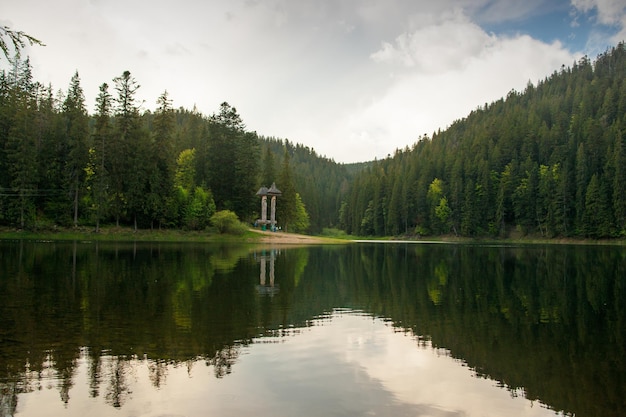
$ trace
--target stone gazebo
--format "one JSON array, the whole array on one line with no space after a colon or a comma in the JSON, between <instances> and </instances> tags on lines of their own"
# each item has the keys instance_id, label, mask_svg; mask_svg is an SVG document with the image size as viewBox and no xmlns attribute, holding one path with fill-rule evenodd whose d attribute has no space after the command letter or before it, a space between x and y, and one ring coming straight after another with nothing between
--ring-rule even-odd
<instances>
[{"instance_id":1,"label":"stone gazebo","mask_svg":"<svg viewBox=\"0 0 626 417\"><path fill-rule=\"evenodd\" d=\"M257 224L261 225L262 229L266 230L268 223L271 231L276 231L276 220L275 216L276 212L276 200L278 196L282 195L281 191L277 189L275 183L273 183L269 189L266 187L261 187L256 194L256 195L261 197L261 219L257 220ZM270 219L268 222L267 215L267 200L268 196L271 197L271 204Z\"/></svg>"}]
</instances>

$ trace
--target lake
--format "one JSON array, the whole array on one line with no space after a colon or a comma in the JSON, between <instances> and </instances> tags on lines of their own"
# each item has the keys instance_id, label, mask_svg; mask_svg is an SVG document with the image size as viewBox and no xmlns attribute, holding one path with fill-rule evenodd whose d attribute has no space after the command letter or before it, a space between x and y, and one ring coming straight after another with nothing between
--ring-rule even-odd
<instances>
[{"instance_id":1,"label":"lake","mask_svg":"<svg viewBox=\"0 0 626 417\"><path fill-rule=\"evenodd\" d=\"M626 248L617 246L421 244L396 243L282 248L200 244L0 241L0 416L147 416L151 417L206 416L505 416L619 416L626 410Z\"/></svg>"}]
</instances>

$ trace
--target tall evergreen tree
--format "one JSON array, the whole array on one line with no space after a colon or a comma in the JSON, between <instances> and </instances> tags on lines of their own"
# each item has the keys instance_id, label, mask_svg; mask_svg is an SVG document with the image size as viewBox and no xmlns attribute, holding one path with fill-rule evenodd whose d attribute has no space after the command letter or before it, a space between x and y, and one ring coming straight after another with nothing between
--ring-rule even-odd
<instances>
[{"instance_id":1,"label":"tall evergreen tree","mask_svg":"<svg viewBox=\"0 0 626 417\"><path fill-rule=\"evenodd\" d=\"M616 139L614 151L614 160L615 172L613 184L613 208L615 216L617 231L620 235L626 235L626 149L624 149L624 143L620 132L618 131Z\"/></svg>"},{"instance_id":2,"label":"tall evergreen tree","mask_svg":"<svg viewBox=\"0 0 626 417\"><path fill-rule=\"evenodd\" d=\"M282 164L278 179L276 183L277 188L282 192L282 196L278 197L276 212L276 218L278 225L282 227L284 230L289 231L292 223L296 217L296 191L293 179L293 175L290 163L290 159L289 146L285 146Z\"/></svg>"},{"instance_id":3,"label":"tall evergreen tree","mask_svg":"<svg viewBox=\"0 0 626 417\"><path fill-rule=\"evenodd\" d=\"M79 200L79 195L83 188L85 177L85 169L88 164L89 155L87 142L89 133L88 116L85 104L85 100L78 73L77 71L72 78L70 84L62 109L64 118L68 149L68 154L66 166L66 177L72 191L73 197L73 223L76 228L78 224Z\"/></svg>"},{"instance_id":4,"label":"tall evergreen tree","mask_svg":"<svg viewBox=\"0 0 626 417\"><path fill-rule=\"evenodd\" d=\"M598 175L594 174L589 182L585 195L585 207L583 215L583 231L586 236L596 238L602 237L602 224L604 221L603 215L605 210L604 209L601 194L601 188Z\"/></svg>"},{"instance_id":5,"label":"tall evergreen tree","mask_svg":"<svg viewBox=\"0 0 626 417\"><path fill-rule=\"evenodd\" d=\"M268 187L274 182L276 182L276 171L274 154L271 149L270 145L266 145L264 149L265 149L263 156L262 166L261 185Z\"/></svg>"},{"instance_id":6,"label":"tall evergreen tree","mask_svg":"<svg viewBox=\"0 0 626 417\"><path fill-rule=\"evenodd\" d=\"M33 82L30 62L28 58L23 64L21 69L16 78L14 86L15 102L15 111L12 123L5 146L10 184L13 199L12 204L14 211L12 216L22 228L33 224L35 219L35 209L34 198L37 194L37 158L35 121L37 109L37 84Z\"/></svg>"},{"instance_id":7,"label":"tall evergreen tree","mask_svg":"<svg viewBox=\"0 0 626 417\"><path fill-rule=\"evenodd\" d=\"M209 153L207 162L209 175L209 187L213 194L218 210L226 209L233 210L242 219L250 218L256 204L254 195L258 185L259 166L258 161L260 157L259 152L258 139L255 133L246 132L244 123L235 108L225 102L221 104L219 113L213 115L209 122Z\"/></svg>"},{"instance_id":8,"label":"tall evergreen tree","mask_svg":"<svg viewBox=\"0 0 626 417\"><path fill-rule=\"evenodd\" d=\"M585 212L585 203L590 174L589 173L586 151L583 143L579 143L576 154L576 201L575 205L576 219L576 226L578 231L581 232L585 228L583 216Z\"/></svg>"},{"instance_id":9,"label":"tall evergreen tree","mask_svg":"<svg viewBox=\"0 0 626 417\"><path fill-rule=\"evenodd\" d=\"M150 155L149 184L149 189L148 204L151 220L157 220L160 227L166 217L167 211L168 199L173 190L175 163L174 157L173 138L175 125L174 114L171 102L166 91L158 98L157 103L158 107L154 119L153 138Z\"/></svg>"},{"instance_id":10,"label":"tall evergreen tree","mask_svg":"<svg viewBox=\"0 0 626 417\"><path fill-rule=\"evenodd\" d=\"M139 123L139 111L135 101L135 94L140 87L129 71L125 71L121 76L114 78L115 87L117 94L114 113L115 117L115 130L109 142L107 171L109 175L110 193L110 208L118 226L121 218L129 208L136 228L137 216L145 190L144 186L145 176L145 161L139 160L145 156L138 153L144 148L140 144L143 139Z\"/></svg>"},{"instance_id":11,"label":"tall evergreen tree","mask_svg":"<svg viewBox=\"0 0 626 417\"><path fill-rule=\"evenodd\" d=\"M108 156L109 143L112 137L112 130L111 119L113 99L108 90L108 85L104 82L99 88L99 93L96 99L96 107L95 124L93 134L93 147L90 151L90 170L88 176L89 183L91 188L91 195L93 214L95 218L96 232L100 231L100 223L107 211L109 180L108 172L107 168L109 155Z\"/></svg>"},{"instance_id":12,"label":"tall evergreen tree","mask_svg":"<svg viewBox=\"0 0 626 417\"><path fill-rule=\"evenodd\" d=\"M251 220L252 214L257 208L257 202L255 194L259 186L259 165L260 151L258 139L256 133L250 132L245 132L241 135L237 136L237 141L232 169L234 177L232 193L233 208L241 220Z\"/></svg>"}]
</instances>

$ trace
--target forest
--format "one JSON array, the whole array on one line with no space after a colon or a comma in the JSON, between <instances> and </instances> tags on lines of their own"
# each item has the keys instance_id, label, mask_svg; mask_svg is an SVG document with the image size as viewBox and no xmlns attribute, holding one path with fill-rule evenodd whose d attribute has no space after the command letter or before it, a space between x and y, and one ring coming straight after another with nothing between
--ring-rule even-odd
<instances>
[{"instance_id":1,"label":"forest","mask_svg":"<svg viewBox=\"0 0 626 417\"><path fill-rule=\"evenodd\" d=\"M14 58L11 70L0 73L0 225L36 230L60 227L93 227L97 232L102 224L147 228L207 229L212 214L229 209L248 225L260 217L259 187L274 184L283 192L276 209L279 226L288 231L318 233L333 227L358 236L415 236L438 235L507 237L525 235L548 237L616 238L626 236L626 157L623 139L626 127L626 52L623 42L592 60L586 56L518 92L513 90L499 100L479 106L466 117L383 159L349 165L341 164L291 140L262 136L247 128L234 106L224 101L213 115L205 116L195 109L174 108L166 90L156 101L155 111L143 110L135 98L139 83L128 70L99 88L94 115L88 113L78 71L71 78L66 92L34 81L29 59Z\"/></svg>"},{"instance_id":2,"label":"forest","mask_svg":"<svg viewBox=\"0 0 626 417\"><path fill-rule=\"evenodd\" d=\"M166 90L156 101L156 111L141 110L135 96L140 85L128 70L112 80L113 84L102 83L96 99L96 113L89 116L78 72L71 79L67 91L53 92L53 88L34 81L29 60L14 59L12 72L3 71L0 75L0 224L23 229L43 230L58 227L92 227L98 232L101 224L143 228L178 228L190 230L205 230L209 225L212 214L224 210L234 212L242 222L251 224L260 217L260 198L255 195L261 185L269 187L274 182L282 192L277 208L279 225L283 230L319 232L323 224L336 224L342 195L347 193L349 177L344 167L316 154L312 149L284 140L262 137L247 129L235 107L223 102L216 113L207 117L195 110L174 109Z\"/></svg>"},{"instance_id":3,"label":"forest","mask_svg":"<svg viewBox=\"0 0 626 417\"><path fill-rule=\"evenodd\" d=\"M530 81L523 92L510 91L505 98L481 106L443 131L434 132L431 137L423 136L411 147L396 151L394 155L374 163L354 178L348 199L343 201L340 211L340 226L349 233L359 235L433 235L450 234L473 237L488 236L499 237L522 236L602 238L623 237L626 233L626 151L623 144L626 131L626 51L622 42L591 61L585 56L569 68L564 67L534 85Z\"/></svg>"}]
</instances>

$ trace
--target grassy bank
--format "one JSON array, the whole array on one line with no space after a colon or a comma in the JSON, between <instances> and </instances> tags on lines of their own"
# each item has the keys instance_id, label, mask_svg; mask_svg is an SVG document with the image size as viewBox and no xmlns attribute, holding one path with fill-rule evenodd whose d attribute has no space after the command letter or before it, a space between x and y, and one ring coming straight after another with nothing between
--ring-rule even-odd
<instances>
[{"instance_id":1,"label":"grassy bank","mask_svg":"<svg viewBox=\"0 0 626 417\"><path fill-rule=\"evenodd\" d=\"M17 240L23 239L28 240L59 240L116 241L137 241L160 242L214 242L253 243L260 240L260 236L252 231L247 231L242 235L220 234L216 232L204 231L187 231L171 229L137 230L131 228L108 226L101 228L97 234L93 228L59 228L48 230L38 230L34 231L5 228L0 228L0 239Z\"/></svg>"},{"instance_id":2,"label":"grassy bank","mask_svg":"<svg viewBox=\"0 0 626 417\"><path fill-rule=\"evenodd\" d=\"M392 236L378 237L366 236L348 235L343 231L336 229L324 229L322 236L334 239L351 241L358 240L394 242L402 241L419 243L420 242L462 243L473 244L552 244L605 245L615 245L626 246L626 238L604 239L582 239L559 237L550 238L539 235L531 235L511 234L505 237L478 237L476 238L451 235L438 235L418 236L414 235Z\"/></svg>"},{"instance_id":3,"label":"grassy bank","mask_svg":"<svg viewBox=\"0 0 626 417\"><path fill-rule=\"evenodd\" d=\"M0 239L7 240L72 241L106 241L129 242L197 242L260 244L299 245L318 244L329 244L346 243L350 240L340 240L328 237L321 237L281 232L265 232L254 229L244 229L238 234L219 233L215 230L197 231L188 231L173 229L141 229L136 231L132 228L124 227L107 226L101 228L97 234L93 228L58 228L42 230L21 230L9 228L0 228Z\"/></svg>"}]
</instances>

